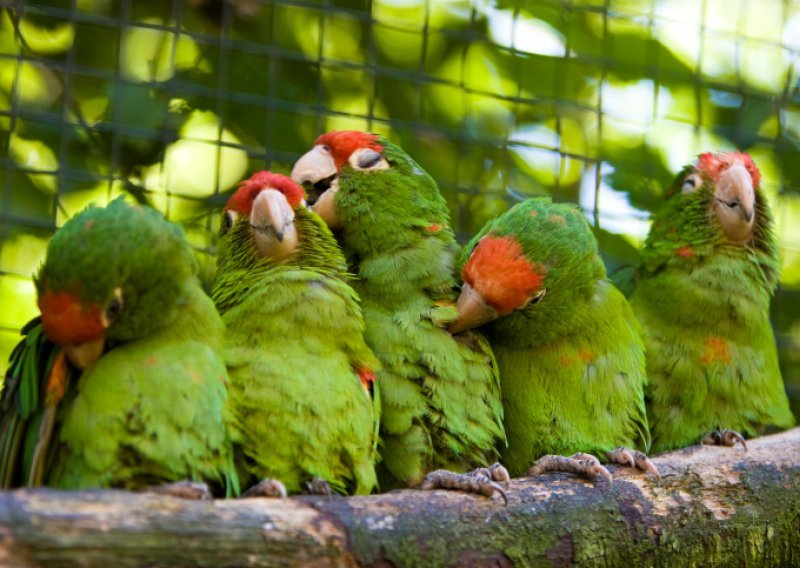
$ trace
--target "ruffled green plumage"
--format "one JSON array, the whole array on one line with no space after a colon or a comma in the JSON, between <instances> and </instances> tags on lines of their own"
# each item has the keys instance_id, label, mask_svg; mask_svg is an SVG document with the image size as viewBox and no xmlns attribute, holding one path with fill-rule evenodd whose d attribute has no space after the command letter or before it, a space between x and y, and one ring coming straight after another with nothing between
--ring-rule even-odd
<instances>
[{"instance_id":1,"label":"ruffled green plumage","mask_svg":"<svg viewBox=\"0 0 800 568\"><path fill-rule=\"evenodd\" d=\"M769 303L778 281L779 262L771 215L763 194L757 187L754 236L746 245L730 244L711 212L713 189L708 182L696 191L685 195L679 190L684 178L696 170L688 165L677 179L668 199L656 214L639 263L631 303L643 327L651 386L648 392L648 410L652 428L654 450L659 451L696 444L705 433L718 428L734 429L747 436L757 435L769 427L787 428L794 424L780 374L774 336L769 321Z\"/></svg>"},{"instance_id":2,"label":"ruffled green plumage","mask_svg":"<svg viewBox=\"0 0 800 568\"><path fill-rule=\"evenodd\" d=\"M376 422L379 409L360 383L357 369L374 369L379 365L363 339L363 322L357 296L347 282L344 259L330 232L317 216L298 206L295 210L295 223L299 236L298 248L292 256L280 263L260 257L254 247L248 220L243 218L229 230L221 233L220 254L212 295L220 309L227 328L226 360L229 367L233 425L241 452L240 473L251 483L268 476L282 481L289 492L297 492L314 477L325 479L336 492L367 494L377 486L374 465L377 455Z\"/></svg>"},{"instance_id":3,"label":"ruffled green plumage","mask_svg":"<svg viewBox=\"0 0 800 568\"><path fill-rule=\"evenodd\" d=\"M104 306L117 288L122 289L123 309L106 331L106 353L70 383L60 406L53 440L57 443L44 477L47 484L68 488L101 487L140 488L148 484L190 479L224 484L228 493L238 493L238 483L224 417L226 371L219 354L223 328L211 302L198 285L196 261L180 227L164 220L158 212L116 200L105 208L89 207L66 223L49 244L47 258L36 279L40 295L46 290L67 292L84 301ZM35 375L40 382L34 417L42 410L44 360L52 356L53 344L36 343ZM23 415L24 404L12 409L4 404L3 412ZM3 397L15 396L11 389Z\"/></svg>"},{"instance_id":4,"label":"ruffled green plumage","mask_svg":"<svg viewBox=\"0 0 800 568\"><path fill-rule=\"evenodd\" d=\"M519 308L487 325L485 329L499 364L508 446L501 459L512 475L522 475L534 460L545 454L595 453L601 456L616 446L634 447L647 451L650 440L644 403L645 369L644 353L638 325L631 309L620 292L606 278L605 269L597 251L597 244L581 212L570 205L552 203L548 197L524 201L485 225L465 248L460 260L461 267L465 264L477 242L486 235L513 237L522 246L526 259L546 268L545 277L541 287L547 291L539 302Z\"/></svg>"},{"instance_id":5,"label":"ruffled green plumage","mask_svg":"<svg viewBox=\"0 0 800 568\"><path fill-rule=\"evenodd\" d=\"M382 370L377 374L382 396L381 436L383 441L381 483L384 488L417 484L432 469L443 467L461 471L496 461L498 447L505 444L499 386L494 358L486 340L479 334L471 331L454 338L444 327L458 315L453 304L455 299L453 266L458 249L449 225L449 213L433 179L399 148L381 138L376 142L384 147L383 155L392 167L387 170L361 173L345 165L339 172L336 206L343 228L336 233L357 279L353 284L360 296L365 317L367 342L382 362Z\"/></svg>"}]
</instances>

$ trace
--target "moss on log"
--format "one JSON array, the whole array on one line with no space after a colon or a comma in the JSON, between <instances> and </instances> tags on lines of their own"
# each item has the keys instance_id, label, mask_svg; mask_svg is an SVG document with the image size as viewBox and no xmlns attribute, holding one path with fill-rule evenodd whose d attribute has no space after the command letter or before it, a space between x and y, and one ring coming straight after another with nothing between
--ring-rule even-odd
<instances>
[{"instance_id":1,"label":"moss on log","mask_svg":"<svg viewBox=\"0 0 800 568\"><path fill-rule=\"evenodd\" d=\"M115 491L62 492L51 490L0 492L0 566L96 566L499 566L800 566L800 429L747 442L749 450L697 446L654 458L663 475L661 483L627 468L615 468L613 487L601 481L596 485L562 474L513 480L507 505L483 497L443 491L423 492L406 490L368 497L342 498L295 497L284 500L250 499L196 503L162 496Z\"/></svg>"}]
</instances>

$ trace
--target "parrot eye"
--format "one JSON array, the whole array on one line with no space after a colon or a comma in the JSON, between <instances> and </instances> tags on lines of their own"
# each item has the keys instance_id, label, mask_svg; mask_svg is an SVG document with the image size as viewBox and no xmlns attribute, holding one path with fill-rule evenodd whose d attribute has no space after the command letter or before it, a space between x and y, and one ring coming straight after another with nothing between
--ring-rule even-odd
<instances>
[{"instance_id":1,"label":"parrot eye","mask_svg":"<svg viewBox=\"0 0 800 568\"><path fill-rule=\"evenodd\" d=\"M546 289L542 289L533 296L529 302L529 305L535 304L539 302L545 295L547 290Z\"/></svg>"},{"instance_id":2,"label":"parrot eye","mask_svg":"<svg viewBox=\"0 0 800 568\"><path fill-rule=\"evenodd\" d=\"M349 162L356 170L369 170L374 171L385 170L390 167L388 163L380 153L368 148L363 148L355 151L350 157Z\"/></svg>"},{"instance_id":3,"label":"parrot eye","mask_svg":"<svg viewBox=\"0 0 800 568\"><path fill-rule=\"evenodd\" d=\"M702 178L698 174L694 173L686 177L682 185L681 192L684 194L692 193L702 185Z\"/></svg>"},{"instance_id":4,"label":"parrot eye","mask_svg":"<svg viewBox=\"0 0 800 568\"><path fill-rule=\"evenodd\" d=\"M114 291L114 295L108 303L103 313L101 318L103 325L107 328L117 319L122 309L123 302L122 301L122 292L121 288L116 288Z\"/></svg>"},{"instance_id":5,"label":"parrot eye","mask_svg":"<svg viewBox=\"0 0 800 568\"><path fill-rule=\"evenodd\" d=\"M224 214L222 221L222 231L225 232L231 229L235 222L236 218L236 213L228 209Z\"/></svg>"}]
</instances>

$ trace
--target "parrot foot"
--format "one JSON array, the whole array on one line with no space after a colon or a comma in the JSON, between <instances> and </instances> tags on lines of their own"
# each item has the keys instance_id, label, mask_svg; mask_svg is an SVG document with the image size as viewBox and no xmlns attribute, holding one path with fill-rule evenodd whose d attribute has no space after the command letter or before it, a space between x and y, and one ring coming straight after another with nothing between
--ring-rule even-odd
<instances>
[{"instance_id":1,"label":"parrot foot","mask_svg":"<svg viewBox=\"0 0 800 568\"><path fill-rule=\"evenodd\" d=\"M646 454L637 450L624 447L618 447L606 453L606 459L610 462L629 466L651 474L660 482L661 476L657 468Z\"/></svg>"},{"instance_id":2,"label":"parrot foot","mask_svg":"<svg viewBox=\"0 0 800 568\"><path fill-rule=\"evenodd\" d=\"M147 488L145 492L185 499L190 500L212 500L212 494L207 484L200 482L181 481L177 482L167 483Z\"/></svg>"},{"instance_id":3,"label":"parrot foot","mask_svg":"<svg viewBox=\"0 0 800 568\"><path fill-rule=\"evenodd\" d=\"M535 462L527 472L528 477L547 473L560 472L571 473L585 477L593 481L599 477L604 477L610 485L614 483L610 473L599 461L595 456L584 453L577 453L568 457L557 455L545 455Z\"/></svg>"},{"instance_id":4,"label":"parrot foot","mask_svg":"<svg viewBox=\"0 0 800 568\"><path fill-rule=\"evenodd\" d=\"M332 491L328 482L321 478L314 477L310 482L306 482L305 485L306 490L310 495L326 496L330 497L332 495Z\"/></svg>"},{"instance_id":5,"label":"parrot foot","mask_svg":"<svg viewBox=\"0 0 800 568\"><path fill-rule=\"evenodd\" d=\"M707 434L702 438L700 443L704 445L714 445L730 447L734 447L737 442L741 444L745 451L748 451L744 437L739 432L728 429L723 430L714 430Z\"/></svg>"},{"instance_id":6,"label":"parrot foot","mask_svg":"<svg viewBox=\"0 0 800 568\"><path fill-rule=\"evenodd\" d=\"M250 488L242 494L242 497L263 497L274 498L278 497L285 498L287 497L287 491L283 483L276 479L268 478L264 478L258 483Z\"/></svg>"},{"instance_id":7,"label":"parrot foot","mask_svg":"<svg viewBox=\"0 0 800 568\"><path fill-rule=\"evenodd\" d=\"M510 478L508 471L498 462L489 467L477 468L464 474L460 474L441 469L428 473L423 480L420 486L420 490L433 490L437 489L458 490L474 493L481 494L492 499L497 492L507 505L507 497L501 483L508 489Z\"/></svg>"}]
</instances>

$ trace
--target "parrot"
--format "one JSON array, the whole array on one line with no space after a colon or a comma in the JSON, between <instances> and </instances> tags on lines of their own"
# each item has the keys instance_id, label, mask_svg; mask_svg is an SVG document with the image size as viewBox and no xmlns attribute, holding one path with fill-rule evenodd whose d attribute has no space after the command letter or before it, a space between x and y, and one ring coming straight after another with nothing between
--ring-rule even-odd
<instances>
[{"instance_id":1,"label":"parrot","mask_svg":"<svg viewBox=\"0 0 800 568\"><path fill-rule=\"evenodd\" d=\"M475 331L454 337L445 327L457 317L454 263L459 250L450 223L448 209L435 181L405 151L381 136L361 131L333 131L318 137L312 149L296 161L290 176L308 190L308 203L333 230L356 277L353 285L361 299L366 326L365 338L382 364L376 375L381 387L381 461L378 468L382 488L415 487L434 488L423 479L433 470L463 472L471 467L493 472L454 479L446 488L461 488L490 495L503 490L495 481L503 480L504 467L481 468L497 458L499 449L505 442L502 405L496 364L487 340Z\"/></svg>"},{"instance_id":2,"label":"parrot","mask_svg":"<svg viewBox=\"0 0 800 568\"><path fill-rule=\"evenodd\" d=\"M211 301L200 286L197 260L180 227L147 206L129 205L120 197L105 207L90 206L68 220L48 244L46 257L35 278L40 315L22 330L25 337L12 354L0 404L3 414L0 436L0 479L5 487L42 484L68 489L113 487L139 490L161 484L159 492L202 498L210 496L205 486L183 486L183 481L209 482L230 496L239 493L232 443L227 426L227 373L222 354L224 326Z\"/></svg>"},{"instance_id":3,"label":"parrot","mask_svg":"<svg viewBox=\"0 0 800 568\"><path fill-rule=\"evenodd\" d=\"M636 266L627 273L631 305L643 327L650 383L647 396L654 451L664 451L701 442L729 446L740 443L746 448L745 437L757 435L769 428L787 429L795 423L780 374L775 339L769 320L769 304L779 279L780 263L771 212L761 187L761 173L749 155L742 152L701 153L696 162L683 168L667 192L666 200L653 216L652 225Z\"/></svg>"},{"instance_id":4,"label":"parrot","mask_svg":"<svg viewBox=\"0 0 800 568\"><path fill-rule=\"evenodd\" d=\"M241 183L224 208L219 231L219 251L211 294L227 329L225 355L230 377L229 388L233 418L232 429L237 439L237 461L243 485L257 482L246 495L274 495L301 491L367 494L376 488L377 432L380 409L380 388L374 379L379 363L365 342L363 316L340 248L324 221L305 207L304 190L284 175L261 170Z\"/></svg>"},{"instance_id":5,"label":"parrot","mask_svg":"<svg viewBox=\"0 0 800 568\"><path fill-rule=\"evenodd\" d=\"M609 461L633 465L658 477L658 471L644 452L649 449L650 437L644 399L646 381L645 354L638 323L624 296L608 281L595 238L582 212L573 205L553 202L548 196L524 200L484 225L463 250L457 262L463 282L457 305L460 317L449 325L452 333L481 325L498 361L508 444L500 459L512 476L560 471L612 478L595 454L603 455Z\"/></svg>"}]
</instances>

